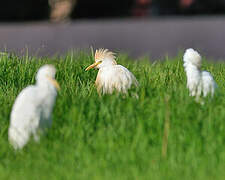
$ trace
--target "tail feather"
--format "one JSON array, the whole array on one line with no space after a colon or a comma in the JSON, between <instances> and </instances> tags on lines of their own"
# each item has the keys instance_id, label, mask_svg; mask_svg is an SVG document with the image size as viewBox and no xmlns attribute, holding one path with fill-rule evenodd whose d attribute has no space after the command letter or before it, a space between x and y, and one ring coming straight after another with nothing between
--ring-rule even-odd
<instances>
[{"instance_id":1,"label":"tail feather","mask_svg":"<svg viewBox=\"0 0 225 180\"><path fill-rule=\"evenodd\" d=\"M9 128L8 136L10 144L17 150L18 149L22 149L27 143L29 139L29 134L27 132L19 130L19 129L12 127Z\"/></svg>"}]
</instances>

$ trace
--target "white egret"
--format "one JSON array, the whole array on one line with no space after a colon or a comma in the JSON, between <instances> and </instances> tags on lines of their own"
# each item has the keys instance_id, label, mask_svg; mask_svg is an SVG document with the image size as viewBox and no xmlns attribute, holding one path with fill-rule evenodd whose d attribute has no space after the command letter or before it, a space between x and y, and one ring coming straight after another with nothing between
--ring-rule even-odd
<instances>
[{"instance_id":1,"label":"white egret","mask_svg":"<svg viewBox=\"0 0 225 180\"><path fill-rule=\"evenodd\" d=\"M187 49L183 57L185 72L186 70L187 80L187 88L189 89L190 95L190 96L194 96L198 99L203 93L203 97L205 97L209 94L211 94L211 96L213 96L217 85L212 76L209 72L205 71L201 71L202 58L198 52L192 49Z\"/></svg>"},{"instance_id":2,"label":"white egret","mask_svg":"<svg viewBox=\"0 0 225 180\"><path fill-rule=\"evenodd\" d=\"M86 68L86 71L93 68L97 68L99 69L95 83L97 90L99 94L112 94L115 89L118 92L127 93L128 89L130 89L132 85L137 86L138 86L138 82L133 74L126 68L121 65L117 65L117 63L115 60L115 53L111 52L107 49L100 49L95 51L95 63Z\"/></svg>"},{"instance_id":3,"label":"white egret","mask_svg":"<svg viewBox=\"0 0 225 180\"><path fill-rule=\"evenodd\" d=\"M52 121L51 119L51 115L57 94L57 89L59 89L59 86L55 78L56 69L51 65L43 65L38 71L36 77L36 84L29 86L22 90L20 94L17 97L11 111L10 120L10 124L9 128L8 133L9 142L13 145L14 149L21 149L26 145L32 135L35 141L39 141L39 133L45 129L51 126Z\"/></svg>"}]
</instances>

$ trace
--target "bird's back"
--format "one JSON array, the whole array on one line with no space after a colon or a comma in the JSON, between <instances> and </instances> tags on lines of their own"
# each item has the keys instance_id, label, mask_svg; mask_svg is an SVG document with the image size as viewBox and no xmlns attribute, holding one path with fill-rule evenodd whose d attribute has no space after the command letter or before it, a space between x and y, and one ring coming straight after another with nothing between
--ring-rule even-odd
<instances>
[{"instance_id":1,"label":"bird's back","mask_svg":"<svg viewBox=\"0 0 225 180\"><path fill-rule=\"evenodd\" d=\"M39 104L37 96L38 94L37 90L35 86L28 86L28 87L21 91L19 95L17 97L12 108L11 115L11 123L16 124L17 126L21 125L22 127L23 122L25 123L27 117L31 115L35 109L35 107ZM20 116L24 118L19 120L19 119Z\"/></svg>"},{"instance_id":2,"label":"bird's back","mask_svg":"<svg viewBox=\"0 0 225 180\"><path fill-rule=\"evenodd\" d=\"M215 90L217 87L217 85L213 78L213 77L210 72L206 71L202 71L202 79L203 91L203 95L206 96L207 96L208 92L209 94L210 92L213 97Z\"/></svg>"},{"instance_id":3,"label":"bird's back","mask_svg":"<svg viewBox=\"0 0 225 180\"><path fill-rule=\"evenodd\" d=\"M214 81L214 80L210 72L206 71L202 71L202 79L205 81L211 82Z\"/></svg>"},{"instance_id":4,"label":"bird's back","mask_svg":"<svg viewBox=\"0 0 225 180\"><path fill-rule=\"evenodd\" d=\"M127 91L132 85L133 83L136 87L138 84L138 83L136 79L132 73L126 68L121 65L112 65L114 66L105 67L100 69L97 76L96 83L98 90L100 90L102 89L103 94L106 93L112 93L115 89L120 92L126 93Z\"/></svg>"},{"instance_id":5,"label":"bird's back","mask_svg":"<svg viewBox=\"0 0 225 180\"><path fill-rule=\"evenodd\" d=\"M17 148L22 148L27 142L31 133L35 132L35 131L39 124L40 112L40 108L39 106L41 103L38 97L37 99L38 93L38 89L34 86L28 86L28 87L21 91L21 92L17 97L11 111L10 119L9 136L9 140L14 147Z\"/></svg>"}]
</instances>

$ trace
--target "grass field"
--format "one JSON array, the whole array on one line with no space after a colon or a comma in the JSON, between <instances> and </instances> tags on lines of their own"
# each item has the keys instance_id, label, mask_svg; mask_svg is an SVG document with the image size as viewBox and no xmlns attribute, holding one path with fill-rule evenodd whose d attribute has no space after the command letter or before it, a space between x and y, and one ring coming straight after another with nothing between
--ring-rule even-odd
<instances>
[{"instance_id":1,"label":"grass field","mask_svg":"<svg viewBox=\"0 0 225 180\"><path fill-rule=\"evenodd\" d=\"M41 59L33 57L0 56L0 179L11 179L15 180L34 179L40 180L47 179L103 179L107 180L116 179L149 179L153 180L162 179L180 180L201 179L224 179L225 174L225 63L220 62L214 63L204 61L203 68L210 71L213 75L219 87L219 91L213 99L205 99L205 105L201 105L195 102L193 98L189 97L186 87L186 79L181 56L171 59L166 58L162 61L152 63L146 58L135 62L125 55L119 55L117 62L128 68L137 78L140 84L138 91L139 99L131 97L124 97L117 94L98 97L94 84L97 71L93 69L85 73L84 69L93 61L92 57L84 53L74 53L63 58ZM61 86L61 90L58 95L53 114L53 126L41 139L40 143L30 142L21 152L14 152L7 139L10 111L17 94L27 85L35 83L35 73L40 66L47 63L54 64L58 70L56 77Z\"/></svg>"}]
</instances>

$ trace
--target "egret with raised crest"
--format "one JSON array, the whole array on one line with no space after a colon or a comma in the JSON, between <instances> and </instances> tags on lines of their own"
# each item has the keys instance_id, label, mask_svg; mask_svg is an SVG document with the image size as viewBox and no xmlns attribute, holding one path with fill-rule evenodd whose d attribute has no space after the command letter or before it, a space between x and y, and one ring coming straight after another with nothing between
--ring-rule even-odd
<instances>
[{"instance_id":1,"label":"egret with raised crest","mask_svg":"<svg viewBox=\"0 0 225 180\"><path fill-rule=\"evenodd\" d=\"M107 49L100 49L95 51L95 63L86 68L86 71L95 68L99 69L95 83L97 90L99 94L111 94L115 91L125 93L125 95L132 86L133 85L137 87L138 86L138 82L134 75L126 68L122 65L118 65L115 59L115 53L111 52Z\"/></svg>"}]
</instances>

